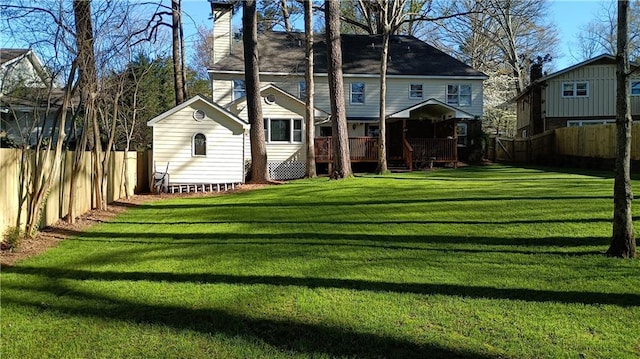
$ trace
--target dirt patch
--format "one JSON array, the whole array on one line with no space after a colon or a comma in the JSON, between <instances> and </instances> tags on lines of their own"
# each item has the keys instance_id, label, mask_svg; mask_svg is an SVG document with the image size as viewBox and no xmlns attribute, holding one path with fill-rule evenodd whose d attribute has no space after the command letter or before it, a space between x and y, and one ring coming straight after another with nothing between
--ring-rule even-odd
<instances>
[{"instance_id":1,"label":"dirt patch","mask_svg":"<svg viewBox=\"0 0 640 359\"><path fill-rule=\"evenodd\" d=\"M96 224L108 221L128 208L163 199L189 197L197 197L218 196L235 192L244 192L267 186L265 185L243 184L232 191L220 192L207 192L172 194L137 194L128 199L122 199L110 204L107 210L92 210L79 217L74 224L69 224L65 220L61 220L56 223L41 230L37 234L34 239L26 239L22 241L19 248L14 251L2 251L0 254L0 266L11 266L22 259L40 254L44 252L48 249L54 247L61 241L86 230Z\"/></svg>"}]
</instances>

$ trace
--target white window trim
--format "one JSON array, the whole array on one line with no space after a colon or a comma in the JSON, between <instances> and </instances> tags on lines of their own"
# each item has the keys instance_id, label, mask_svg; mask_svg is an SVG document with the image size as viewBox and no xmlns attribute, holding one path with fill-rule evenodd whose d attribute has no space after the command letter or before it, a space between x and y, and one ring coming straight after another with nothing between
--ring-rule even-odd
<instances>
[{"instance_id":1,"label":"white window trim","mask_svg":"<svg viewBox=\"0 0 640 359\"><path fill-rule=\"evenodd\" d=\"M303 119L297 118L264 118L265 128L265 143L270 144L300 144L304 143L304 123ZM290 123L290 131L289 135L290 139L289 141L271 141L271 120L288 120ZM294 127L295 121L300 121L301 125L301 129L299 130L301 133L301 141L295 141L294 138L295 129Z\"/></svg>"},{"instance_id":2,"label":"white window trim","mask_svg":"<svg viewBox=\"0 0 640 359\"><path fill-rule=\"evenodd\" d=\"M363 82L351 82L350 85L349 99L349 103L352 105L365 105L366 103L366 84ZM362 84L363 86L362 97L363 95L363 102L353 102L353 85L355 84Z\"/></svg>"},{"instance_id":3,"label":"white window trim","mask_svg":"<svg viewBox=\"0 0 640 359\"><path fill-rule=\"evenodd\" d=\"M409 99L423 99L424 97L424 84L422 83L410 83L409 86ZM421 86L421 90L420 91L421 95L419 96L412 96L412 86L416 86L417 85Z\"/></svg>"},{"instance_id":4,"label":"white window trim","mask_svg":"<svg viewBox=\"0 0 640 359\"><path fill-rule=\"evenodd\" d=\"M453 105L463 107L469 107L473 105L473 88L471 83L462 83L458 84L448 84L446 85L445 96L445 103L449 105ZM469 104L461 104L460 97L461 99L461 87L464 86L468 86L470 91L470 100ZM456 96L457 94L457 99L455 103L451 102L449 102L449 86L456 86L458 90Z\"/></svg>"},{"instance_id":5,"label":"white window trim","mask_svg":"<svg viewBox=\"0 0 640 359\"><path fill-rule=\"evenodd\" d=\"M586 124L610 124L615 123L616 119L600 119L596 120L571 120L567 121L567 127L581 127L585 125Z\"/></svg>"},{"instance_id":6,"label":"white window trim","mask_svg":"<svg viewBox=\"0 0 640 359\"><path fill-rule=\"evenodd\" d=\"M191 153L192 157L207 157L207 137L204 133L200 132L197 132L192 135L191 142L192 149ZM196 145L195 142L195 137L200 134L204 136L205 145L204 147L205 153L206 154L202 155L195 154Z\"/></svg>"},{"instance_id":7,"label":"white window trim","mask_svg":"<svg viewBox=\"0 0 640 359\"><path fill-rule=\"evenodd\" d=\"M630 96L637 97L635 96L640 96L640 92L636 94L633 94L632 91L632 87L633 83L638 83L638 86L640 86L640 79L633 79L629 81L629 86Z\"/></svg>"},{"instance_id":8,"label":"white window trim","mask_svg":"<svg viewBox=\"0 0 640 359\"><path fill-rule=\"evenodd\" d=\"M589 97L590 93L590 89L589 82L587 81L573 81L571 82L563 82L561 86L561 97L564 98L585 98ZM580 84L586 84L586 95L577 95L577 85ZM565 95L564 93L564 89L565 85L572 85L573 87L572 95Z\"/></svg>"},{"instance_id":9,"label":"white window trim","mask_svg":"<svg viewBox=\"0 0 640 359\"><path fill-rule=\"evenodd\" d=\"M236 81L240 81L245 82L244 80L233 80L231 81L232 91L232 101L234 101L240 98L245 97L246 97L246 82L245 85L244 96L242 96L236 97L235 83Z\"/></svg>"},{"instance_id":10,"label":"white window trim","mask_svg":"<svg viewBox=\"0 0 640 359\"><path fill-rule=\"evenodd\" d=\"M305 99L308 92L307 89L306 81L303 80L298 82L298 99ZM305 97L302 96L301 84L305 83Z\"/></svg>"}]
</instances>

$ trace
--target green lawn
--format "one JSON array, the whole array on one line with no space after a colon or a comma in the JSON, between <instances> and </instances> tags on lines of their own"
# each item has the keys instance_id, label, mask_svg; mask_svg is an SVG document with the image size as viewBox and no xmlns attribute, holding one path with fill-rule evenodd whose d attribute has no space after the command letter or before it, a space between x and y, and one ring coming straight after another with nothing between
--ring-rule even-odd
<instances>
[{"instance_id":1,"label":"green lawn","mask_svg":"<svg viewBox=\"0 0 640 359\"><path fill-rule=\"evenodd\" d=\"M367 176L343 181L307 180L226 196L173 199L140 206L61 243L56 249L1 270L1 358L323 358L328 357L467 358L640 358L640 261L605 258L611 229L613 179L599 172L594 175L494 166L384 176Z\"/></svg>"}]
</instances>

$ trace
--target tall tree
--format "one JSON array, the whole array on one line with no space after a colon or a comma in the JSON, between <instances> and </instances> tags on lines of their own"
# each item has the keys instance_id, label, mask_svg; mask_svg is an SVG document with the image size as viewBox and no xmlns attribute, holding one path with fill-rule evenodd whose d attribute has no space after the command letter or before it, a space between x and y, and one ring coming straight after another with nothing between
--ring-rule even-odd
<instances>
[{"instance_id":1,"label":"tall tree","mask_svg":"<svg viewBox=\"0 0 640 359\"><path fill-rule=\"evenodd\" d=\"M336 179L344 178L352 176L348 138L348 134L343 83L342 58L342 54L340 34L340 1L325 0L325 18L327 53L329 94L331 106L333 159L332 163L333 167L331 178Z\"/></svg>"},{"instance_id":2,"label":"tall tree","mask_svg":"<svg viewBox=\"0 0 640 359\"><path fill-rule=\"evenodd\" d=\"M251 183L267 183L269 179L267 156L265 141L264 121L260 99L259 60L257 41L257 19L256 4L255 0L246 0L243 4L243 16L242 20L243 28L243 39L247 112L250 125L251 159Z\"/></svg>"},{"instance_id":3,"label":"tall tree","mask_svg":"<svg viewBox=\"0 0 640 359\"><path fill-rule=\"evenodd\" d=\"M608 256L627 258L636 257L636 247L631 206L633 197L630 176L631 135L633 123L630 110L629 85L630 68L629 59L628 39L629 1L619 0L618 5L617 28L617 46L616 61L617 65L616 74L617 83L616 104L616 150L617 148L614 185L614 213L612 242L607 252Z\"/></svg>"},{"instance_id":4,"label":"tall tree","mask_svg":"<svg viewBox=\"0 0 640 359\"><path fill-rule=\"evenodd\" d=\"M173 57L174 79L174 86L176 103L174 104L178 105L185 101L187 96L185 84L184 65L184 40L182 24L181 0L172 0L172 45Z\"/></svg>"},{"instance_id":5,"label":"tall tree","mask_svg":"<svg viewBox=\"0 0 640 359\"><path fill-rule=\"evenodd\" d=\"M305 122L306 130L305 134L306 148L306 177L312 178L317 176L316 171L314 137L315 139L314 108L314 73L313 28L313 17L312 0L304 0L305 48L305 110Z\"/></svg>"}]
</instances>

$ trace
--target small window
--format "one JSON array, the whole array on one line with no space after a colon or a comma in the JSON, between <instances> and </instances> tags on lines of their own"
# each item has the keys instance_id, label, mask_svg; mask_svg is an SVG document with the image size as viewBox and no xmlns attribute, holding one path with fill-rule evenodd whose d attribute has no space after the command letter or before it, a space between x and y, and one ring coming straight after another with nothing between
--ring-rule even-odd
<instances>
[{"instance_id":1,"label":"small window","mask_svg":"<svg viewBox=\"0 0 640 359\"><path fill-rule=\"evenodd\" d=\"M472 93L470 84L455 84L451 85L447 85L447 92L446 96L447 100L447 104L453 105L466 106L471 106L472 102Z\"/></svg>"},{"instance_id":2,"label":"small window","mask_svg":"<svg viewBox=\"0 0 640 359\"><path fill-rule=\"evenodd\" d=\"M456 128L457 132L458 146L466 146L467 144L467 124L465 123L458 123Z\"/></svg>"},{"instance_id":3,"label":"small window","mask_svg":"<svg viewBox=\"0 0 640 359\"><path fill-rule=\"evenodd\" d=\"M246 96L246 90L245 81L243 80L233 80L233 100L236 100L245 96Z\"/></svg>"},{"instance_id":4,"label":"small window","mask_svg":"<svg viewBox=\"0 0 640 359\"><path fill-rule=\"evenodd\" d=\"M562 83L562 97L588 97L588 82L570 82L568 83Z\"/></svg>"},{"instance_id":5,"label":"small window","mask_svg":"<svg viewBox=\"0 0 640 359\"><path fill-rule=\"evenodd\" d=\"M634 80L630 82L630 92L631 96L640 96L640 80Z\"/></svg>"},{"instance_id":6,"label":"small window","mask_svg":"<svg viewBox=\"0 0 640 359\"><path fill-rule=\"evenodd\" d=\"M360 82L351 83L350 99L350 103L353 104L364 104L365 102L365 84L361 82Z\"/></svg>"},{"instance_id":7,"label":"small window","mask_svg":"<svg viewBox=\"0 0 640 359\"><path fill-rule=\"evenodd\" d=\"M193 140L193 156L206 156L206 137L203 133L198 133L194 135Z\"/></svg>"},{"instance_id":8,"label":"small window","mask_svg":"<svg viewBox=\"0 0 640 359\"><path fill-rule=\"evenodd\" d=\"M410 84L409 91L409 98L412 99L422 99L423 97L423 84Z\"/></svg>"},{"instance_id":9,"label":"small window","mask_svg":"<svg viewBox=\"0 0 640 359\"><path fill-rule=\"evenodd\" d=\"M306 98L307 93L306 88L306 82L304 81L300 81L298 84L298 95L299 99L305 100Z\"/></svg>"},{"instance_id":10,"label":"small window","mask_svg":"<svg viewBox=\"0 0 640 359\"><path fill-rule=\"evenodd\" d=\"M270 105L275 104L276 100L276 96L273 94L269 94L264 97L265 103Z\"/></svg>"}]
</instances>

